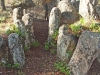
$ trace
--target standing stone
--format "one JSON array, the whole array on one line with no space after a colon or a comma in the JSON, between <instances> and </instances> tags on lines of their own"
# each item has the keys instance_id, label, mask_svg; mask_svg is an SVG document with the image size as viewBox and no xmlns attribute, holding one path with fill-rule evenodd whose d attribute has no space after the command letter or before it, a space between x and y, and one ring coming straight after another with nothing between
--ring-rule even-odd
<instances>
[{"instance_id":1,"label":"standing stone","mask_svg":"<svg viewBox=\"0 0 100 75\"><path fill-rule=\"evenodd\" d=\"M53 40L52 36L56 30L58 30L61 23L61 14L60 10L56 7L55 7L51 10L50 14L49 23L49 31L48 38L48 42L51 42Z\"/></svg>"},{"instance_id":2,"label":"standing stone","mask_svg":"<svg viewBox=\"0 0 100 75\"><path fill-rule=\"evenodd\" d=\"M84 31L81 35L78 42L77 46L71 59L68 65L69 65L69 67L71 71L71 75L87 75L88 72L93 62L100 54L100 33L87 31Z\"/></svg>"},{"instance_id":3,"label":"standing stone","mask_svg":"<svg viewBox=\"0 0 100 75\"><path fill-rule=\"evenodd\" d=\"M89 21L89 20L94 18L96 13L95 14L96 10L96 7L98 3L98 0L80 0L79 13L85 20ZM84 10L83 8L84 6Z\"/></svg>"},{"instance_id":4,"label":"standing stone","mask_svg":"<svg viewBox=\"0 0 100 75\"><path fill-rule=\"evenodd\" d=\"M74 35L68 33L67 30L67 26L66 25L62 25L59 29L59 33L57 43L57 54L59 58L63 61L68 61L69 59L69 53L68 55L67 51L70 51L72 54L75 48L77 43L76 39Z\"/></svg>"},{"instance_id":5,"label":"standing stone","mask_svg":"<svg viewBox=\"0 0 100 75\"><path fill-rule=\"evenodd\" d=\"M34 19L32 14L28 13L26 14L22 17L23 22L24 21L27 33L28 33L28 37L26 38L29 38L29 42L32 43L36 40L35 39L33 27L33 19Z\"/></svg>"},{"instance_id":6,"label":"standing stone","mask_svg":"<svg viewBox=\"0 0 100 75\"><path fill-rule=\"evenodd\" d=\"M13 10L13 14L12 19L13 17L13 22L14 22L18 19L22 19L23 13L23 11L21 7L18 7Z\"/></svg>"},{"instance_id":7,"label":"standing stone","mask_svg":"<svg viewBox=\"0 0 100 75\"><path fill-rule=\"evenodd\" d=\"M78 14L77 14L76 10L70 0L63 0L59 2L57 7L59 8L62 14L62 22L68 24L66 23L71 23L75 22L78 18Z\"/></svg>"},{"instance_id":8,"label":"standing stone","mask_svg":"<svg viewBox=\"0 0 100 75\"><path fill-rule=\"evenodd\" d=\"M16 20L15 23L16 27L18 27L18 29L19 29L21 34L21 38L23 41L22 40L23 44L23 47L30 47L30 43L28 34L26 30L24 22L20 19L18 20Z\"/></svg>"},{"instance_id":9,"label":"standing stone","mask_svg":"<svg viewBox=\"0 0 100 75\"><path fill-rule=\"evenodd\" d=\"M3 38L1 36L0 34L0 49L3 43Z\"/></svg>"},{"instance_id":10,"label":"standing stone","mask_svg":"<svg viewBox=\"0 0 100 75\"><path fill-rule=\"evenodd\" d=\"M17 64L15 63L19 64L19 68L21 68L25 63L25 57L23 47L21 41L21 39L18 34L14 33L11 33L8 37L8 43L10 51L10 52L12 56L14 64Z\"/></svg>"}]
</instances>

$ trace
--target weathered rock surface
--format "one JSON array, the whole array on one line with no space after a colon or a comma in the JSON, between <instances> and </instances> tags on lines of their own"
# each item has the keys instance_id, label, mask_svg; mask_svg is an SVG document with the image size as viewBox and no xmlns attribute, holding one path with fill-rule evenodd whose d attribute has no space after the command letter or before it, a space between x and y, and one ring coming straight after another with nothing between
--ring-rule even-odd
<instances>
[{"instance_id":1,"label":"weathered rock surface","mask_svg":"<svg viewBox=\"0 0 100 75\"><path fill-rule=\"evenodd\" d=\"M53 40L52 35L53 35L55 31L59 29L61 22L61 14L60 10L56 7L55 7L51 10L50 14L49 23L49 31L48 38L48 42L51 42Z\"/></svg>"},{"instance_id":2,"label":"weathered rock surface","mask_svg":"<svg viewBox=\"0 0 100 75\"><path fill-rule=\"evenodd\" d=\"M77 42L77 40L74 35L68 33L67 30L67 25L62 25L59 29L59 33L57 43L57 54L59 58L63 61L68 61L69 59L69 55L67 51L69 51L73 53L74 50L76 46Z\"/></svg>"},{"instance_id":3,"label":"weathered rock surface","mask_svg":"<svg viewBox=\"0 0 100 75\"><path fill-rule=\"evenodd\" d=\"M87 75L87 73L89 70L93 62L100 54L100 33L92 32L88 31L84 31L80 37L76 48L72 57L68 65L69 65L69 67L71 71L71 75Z\"/></svg>"},{"instance_id":4,"label":"weathered rock surface","mask_svg":"<svg viewBox=\"0 0 100 75\"><path fill-rule=\"evenodd\" d=\"M3 43L3 38L1 36L0 34L0 49Z\"/></svg>"},{"instance_id":5,"label":"weathered rock surface","mask_svg":"<svg viewBox=\"0 0 100 75\"><path fill-rule=\"evenodd\" d=\"M99 4L96 8L96 12L98 15L99 20L100 18L100 6Z\"/></svg>"},{"instance_id":6,"label":"weathered rock surface","mask_svg":"<svg viewBox=\"0 0 100 75\"><path fill-rule=\"evenodd\" d=\"M42 5L50 2L54 0L31 0L37 5Z\"/></svg>"},{"instance_id":7,"label":"weathered rock surface","mask_svg":"<svg viewBox=\"0 0 100 75\"><path fill-rule=\"evenodd\" d=\"M95 16L95 14L96 10L95 10L98 3L98 0L80 0L79 10L79 14L86 20L88 21L89 20L94 18ZM84 6L84 10L83 8Z\"/></svg>"},{"instance_id":8,"label":"weathered rock surface","mask_svg":"<svg viewBox=\"0 0 100 75\"><path fill-rule=\"evenodd\" d=\"M27 35L27 39L29 39L29 41L26 40L27 42L32 43L36 40L35 39L33 27L33 23L34 19L32 14L28 13L26 14L22 17L22 19L25 24L26 30L28 34Z\"/></svg>"},{"instance_id":9,"label":"weathered rock surface","mask_svg":"<svg viewBox=\"0 0 100 75\"><path fill-rule=\"evenodd\" d=\"M18 28L21 32L21 33L25 34L26 32L26 30L24 22L20 19L19 19L15 21L16 28L17 26Z\"/></svg>"},{"instance_id":10,"label":"weathered rock surface","mask_svg":"<svg viewBox=\"0 0 100 75\"><path fill-rule=\"evenodd\" d=\"M49 18L50 13L52 8L56 6L57 2L56 0L46 0L47 2L48 3L43 2L45 3L40 2L44 0L33 0L33 1L36 5L36 6L29 9L27 9L27 13L31 13L35 15L33 15L35 19L35 20L39 20L43 19L44 20L48 20ZM41 12L41 13L40 14L40 12Z\"/></svg>"},{"instance_id":11,"label":"weathered rock surface","mask_svg":"<svg viewBox=\"0 0 100 75\"><path fill-rule=\"evenodd\" d=\"M41 20L41 19L45 20L46 9L45 8L43 5L39 5L41 6L36 6L29 9L27 9L27 13L30 13L35 14L33 16L35 20ZM40 12L41 12L41 13L40 14Z\"/></svg>"},{"instance_id":12,"label":"weathered rock surface","mask_svg":"<svg viewBox=\"0 0 100 75\"><path fill-rule=\"evenodd\" d=\"M76 2L76 0L71 0L72 3Z\"/></svg>"},{"instance_id":13,"label":"weathered rock surface","mask_svg":"<svg viewBox=\"0 0 100 75\"><path fill-rule=\"evenodd\" d=\"M97 59L100 64L100 53Z\"/></svg>"},{"instance_id":14,"label":"weathered rock surface","mask_svg":"<svg viewBox=\"0 0 100 75\"><path fill-rule=\"evenodd\" d=\"M80 1L74 1L76 2L72 2L72 3L78 13L79 11L79 7Z\"/></svg>"},{"instance_id":15,"label":"weathered rock surface","mask_svg":"<svg viewBox=\"0 0 100 75\"><path fill-rule=\"evenodd\" d=\"M30 45L29 37L27 32L26 29L24 22L20 19L19 20L15 20L17 21L15 22L16 28L17 26L20 31L21 35L20 36L23 43L23 47L29 47Z\"/></svg>"},{"instance_id":16,"label":"weathered rock surface","mask_svg":"<svg viewBox=\"0 0 100 75\"><path fill-rule=\"evenodd\" d=\"M12 10L13 9L19 7L26 8L30 7L34 7L35 5L32 0L15 0L17 1L13 1L11 5Z\"/></svg>"},{"instance_id":17,"label":"weathered rock surface","mask_svg":"<svg viewBox=\"0 0 100 75\"><path fill-rule=\"evenodd\" d=\"M59 2L57 7L59 8L62 14L62 22L65 23L71 23L75 22L78 18L78 14L77 14L76 10L70 0L63 0Z\"/></svg>"},{"instance_id":18,"label":"weathered rock surface","mask_svg":"<svg viewBox=\"0 0 100 75\"><path fill-rule=\"evenodd\" d=\"M47 3L48 7L48 9L49 13L50 13L53 7L57 6L57 2L58 4L57 0L52 0L51 2Z\"/></svg>"},{"instance_id":19,"label":"weathered rock surface","mask_svg":"<svg viewBox=\"0 0 100 75\"><path fill-rule=\"evenodd\" d=\"M23 48L21 39L18 34L14 33L11 33L8 37L8 43L11 55L12 55L13 60L14 64L19 64L19 68L21 68L25 63L25 57Z\"/></svg>"},{"instance_id":20,"label":"weathered rock surface","mask_svg":"<svg viewBox=\"0 0 100 75\"><path fill-rule=\"evenodd\" d=\"M22 19L23 13L23 11L21 7L18 7L13 10L13 14L12 19L13 17L13 22L14 22L18 19Z\"/></svg>"}]
</instances>

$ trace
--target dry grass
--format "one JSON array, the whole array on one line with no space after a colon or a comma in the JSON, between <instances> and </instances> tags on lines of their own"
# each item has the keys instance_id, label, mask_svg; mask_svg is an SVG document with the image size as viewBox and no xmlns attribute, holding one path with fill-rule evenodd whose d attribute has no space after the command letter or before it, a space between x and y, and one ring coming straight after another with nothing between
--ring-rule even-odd
<instances>
[{"instance_id":1,"label":"dry grass","mask_svg":"<svg viewBox=\"0 0 100 75\"><path fill-rule=\"evenodd\" d=\"M10 25L12 22L12 20L10 16L10 12L7 10L8 11L4 11L0 12L0 34L5 34L8 29L9 29Z\"/></svg>"}]
</instances>

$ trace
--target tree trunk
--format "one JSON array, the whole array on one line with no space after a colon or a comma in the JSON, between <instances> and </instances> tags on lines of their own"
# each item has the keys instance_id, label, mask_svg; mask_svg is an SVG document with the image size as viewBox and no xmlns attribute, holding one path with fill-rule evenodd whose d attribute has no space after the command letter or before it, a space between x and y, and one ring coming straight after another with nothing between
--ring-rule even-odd
<instances>
[{"instance_id":1,"label":"tree trunk","mask_svg":"<svg viewBox=\"0 0 100 75\"><path fill-rule=\"evenodd\" d=\"M6 10L5 4L5 0L0 0L0 4L1 10Z\"/></svg>"}]
</instances>

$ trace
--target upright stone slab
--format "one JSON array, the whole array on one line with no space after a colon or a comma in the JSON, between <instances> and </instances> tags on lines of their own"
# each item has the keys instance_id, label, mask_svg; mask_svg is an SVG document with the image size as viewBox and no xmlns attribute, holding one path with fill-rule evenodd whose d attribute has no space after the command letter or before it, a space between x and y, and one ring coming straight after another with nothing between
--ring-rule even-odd
<instances>
[{"instance_id":1,"label":"upright stone slab","mask_svg":"<svg viewBox=\"0 0 100 75\"><path fill-rule=\"evenodd\" d=\"M21 38L23 41L22 40L23 44L23 47L30 47L30 43L28 34L24 23L21 19L17 20L15 22L16 28L17 26L21 33Z\"/></svg>"},{"instance_id":2,"label":"upright stone slab","mask_svg":"<svg viewBox=\"0 0 100 75\"><path fill-rule=\"evenodd\" d=\"M69 65L69 67L71 71L71 75L87 75L88 72L93 62L97 57L98 59L98 57L100 54L100 33L87 31L84 31L81 35L78 42L77 46L71 59L68 65Z\"/></svg>"},{"instance_id":3,"label":"upright stone slab","mask_svg":"<svg viewBox=\"0 0 100 75\"><path fill-rule=\"evenodd\" d=\"M61 23L61 14L60 10L56 7L55 7L51 10L50 14L49 23L49 31L48 38L48 42L51 42L53 40L52 36L56 30L58 30Z\"/></svg>"},{"instance_id":4,"label":"upright stone slab","mask_svg":"<svg viewBox=\"0 0 100 75\"><path fill-rule=\"evenodd\" d=\"M13 61L15 65L16 63L19 64L19 68L21 68L25 63L25 57L23 48L22 44L21 39L18 34L14 33L11 33L8 37L8 43L11 55L12 55Z\"/></svg>"},{"instance_id":5,"label":"upright stone slab","mask_svg":"<svg viewBox=\"0 0 100 75\"><path fill-rule=\"evenodd\" d=\"M59 33L57 43L57 54L59 58L63 61L68 61L70 57L69 53L68 52L69 50L72 54L76 46L77 42L77 40L74 35L68 33L67 30L67 25L62 25L59 29Z\"/></svg>"},{"instance_id":6,"label":"upright stone slab","mask_svg":"<svg viewBox=\"0 0 100 75\"><path fill-rule=\"evenodd\" d=\"M80 0L79 10L79 14L86 20L89 21L89 20L94 18L96 13L95 14L96 10L96 7L98 3L98 0ZM83 8L84 6L84 10Z\"/></svg>"},{"instance_id":7,"label":"upright stone slab","mask_svg":"<svg viewBox=\"0 0 100 75\"><path fill-rule=\"evenodd\" d=\"M33 23L34 19L32 14L30 13L25 14L22 18L22 19L25 24L26 30L28 34L27 38L28 37L29 38L29 42L32 43L36 40L35 39L33 27Z\"/></svg>"},{"instance_id":8,"label":"upright stone slab","mask_svg":"<svg viewBox=\"0 0 100 75\"><path fill-rule=\"evenodd\" d=\"M71 2L70 0L63 0L59 2L57 7L59 8L62 14L62 21L65 25L65 23L68 24L69 23L70 24L74 22L78 19L78 15L75 8Z\"/></svg>"},{"instance_id":9,"label":"upright stone slab","mask_svg":"<svg viewBox=\"0 0 100 75\"><path fill-rule=\"evenodd\" d=\"M13 22L14 22L18 19L22 19L23 13L23 11L21 7L16 7L18 8L13 9L13 16L12 14Z\"/></svg>"},{"instance_id":10,"label":"upright stone slab","mask_svg":"<svg viewBox=\"0 0 100 75\"><path fill-rule=\"evenodd\" d=\"M3 38L1 36L0 34L0 49L3 43Z\"/></svg>"}]
</instances>

